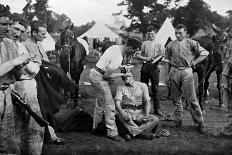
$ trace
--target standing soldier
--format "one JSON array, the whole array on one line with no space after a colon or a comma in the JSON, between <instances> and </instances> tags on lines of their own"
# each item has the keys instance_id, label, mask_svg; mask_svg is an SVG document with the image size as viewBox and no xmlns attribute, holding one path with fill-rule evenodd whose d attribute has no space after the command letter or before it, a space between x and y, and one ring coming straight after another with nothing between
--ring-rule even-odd
<instances>
[{"instance_id":1,"label":"standing soldier","mask_svg":"<svg viewBox=\"0 0 232 155\"><path fill-rule=\"evenodd\" d=\"M114 45L108 48L101 57L97 63L95 68L91 69L89 77L93 87L97 95L97 102L94 111L94 116L93 129L94 131L97 127L98 123L100 123L102 119L104 113L107 131L107 136L111 139L115 141L125 141L119 135L118 137L118 132L117 127L115 121L115 113L116 113L114 100L112 96L109 84L109 80L111 80L115 78L124 76L128 76L127 74L123 73L116 73L115 70L119 69L123 60L123 55L126 54L134 54L141 45L141 40L138 38L128 38L126 45Z\"/></svg>"},{"instance_id":2,"label":"standing soldier","mask_svg":"<svg viewBox=\"0 0 232 155\"><path fill-rule=\"evenodd\" d=\"M153 98L154 110L154 114L161 116L163 115L160 109L160 100L158 95L159 83L159 72L158 64L155 64L151 63L154 57L161 55L162 51L161 49L161 45L156 43L154 40L157 32L153 26L149 26L147 30L148 40L143 42L141 49L141 53L137 53L136 56L137 59L144 61L144 63L141 69L141 82L145 83L148 85L150 79L151 83L152 93Z\"/></svg>"},{"instance_id":3,"label":"standing soldier","mask_svg":"<svg viewBox=\"0 0 232 155\"><path fill-rule=\"evenodd\" d=\"M175 106L173 126L175 127L179 127L182 125L183 113L182 100L181 102L182 95L187 100L190 105L190 110L194 123L198 124L197 128L200 132L204 132L204 124L203 115L198 101L196 95L194 84L193 70L194 66L204 60L208 55L208 51L201 47L198 42L192 40L185 37L187 32L186 26L182 24L178 24L175 29L175 33L177 40L171 42L167 45L165 56L167 60L167 64L166 77L170 78L165 80L170 82L170 87L172 96L172 100Z\"/></svg>"},{"instance_id":4,"label":"standing soldier","mask_svg":"<svg viewBox=\"0 0 232 155\"><path fill-rule=\"evenodd\" d=\"M9 6L5 6L0 4L0 149L0 153L12 153L19 154L18 149L14 148L13 149L15 150L9 150L9 148L14 146L5 143L6 139L10 139L12 141L17 145L15 146L19 146L19 142L16 136L16 123L15 125L16 119L13 104L12 105L11 92L12 90L10 85L15 83L15 71L17 71L17 66L22 65L29 61L31 57L29 54L23 54L19 56L18 56L16 48L14 42L9 39L5 38L10 35L9 34L10 26L12 21L11 20L12 17Z\"/></svg>"}]
</instances>

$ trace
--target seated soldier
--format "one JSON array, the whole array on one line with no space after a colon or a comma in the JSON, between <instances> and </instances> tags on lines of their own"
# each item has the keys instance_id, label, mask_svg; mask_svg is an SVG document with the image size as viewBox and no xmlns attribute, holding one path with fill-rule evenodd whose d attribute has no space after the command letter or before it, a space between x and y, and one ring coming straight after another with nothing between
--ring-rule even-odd
<instances>
[{"instance_id":1,"label":"seated soldier","mask_svg":"<svg viewBox=\"0 0 232 155\"><path fill-rule=\"evenodd\" d=\"M147 85L141 82L134 81L132 71L131 73L130 71L126 73L130 75L130 77L122 77L122 81L123 80L125 84L120 86L117 88L115 100L116 100L116 109L119 115L120 120L125 126L128 130L130 134L124 136L127 141L127 139L129 140L133 137L139 137L145 139L151 140L155 138L155 134L149 133L148 132L148 131L156 126L159 120L155 115L153 115L149 114L151 106L149 94Z\"/></svg>"}]
</instances>

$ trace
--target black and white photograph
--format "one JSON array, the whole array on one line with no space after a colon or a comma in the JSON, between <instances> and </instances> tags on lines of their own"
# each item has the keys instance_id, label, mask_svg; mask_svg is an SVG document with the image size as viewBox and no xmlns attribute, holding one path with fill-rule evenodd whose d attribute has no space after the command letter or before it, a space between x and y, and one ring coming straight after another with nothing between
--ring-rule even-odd
<instances>
[{"instance_id":1,"label":"black and white photograph","mask_svg":"<svg viewBox=\"0 0 232 155\"><path fill-rule=\"evenodd\" d=\"M232 0L0 0L0 155L156 155L211 155L232 155Z\"/></svg>"}]
</instances>

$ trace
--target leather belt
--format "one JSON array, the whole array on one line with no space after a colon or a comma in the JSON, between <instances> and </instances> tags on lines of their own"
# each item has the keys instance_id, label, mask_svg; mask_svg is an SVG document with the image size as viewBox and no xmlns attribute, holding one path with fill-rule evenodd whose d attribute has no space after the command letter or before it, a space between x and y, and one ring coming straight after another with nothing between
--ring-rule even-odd
<instances>
[{"instance_id":1,"label":"leather belt","mask_svg":"<svg viewBox=\"0 0 232 155\"><path fill-rule=\"evenodd\" d=\"M95 67L95 70L101 74L104 75L105 73L106 72L101 69L97 67Z\"/></svg>"},{"instance_id":2,"label":"leather belt","mask_svg":"<svg viewBox=\"0 0 232 155\"><path fill-rule=\"evenodd\" d=\"M191 68L192 67L180 67L172 65L172 67L173 67L179 70L183 70Z\"/></svg>"},{"instance_id":3,"label":"leather belt","mask_svg":"<svg viewBox=\"0 0 232 155\"><path fill-rule=\"evenodd\" d=\"M137 105L139 106L133 105L125 104L127 105L123 104L122 107L122 109L131 109L136 110L143 109L143 105Z\"/></svg>"}]
</instances>

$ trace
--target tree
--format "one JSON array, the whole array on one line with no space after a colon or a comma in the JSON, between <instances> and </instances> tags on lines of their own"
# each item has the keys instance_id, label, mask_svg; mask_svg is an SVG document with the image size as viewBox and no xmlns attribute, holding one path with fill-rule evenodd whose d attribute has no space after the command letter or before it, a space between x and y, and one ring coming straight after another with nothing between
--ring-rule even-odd
<instances>
[{"instance_id":1,"label":"tree","mask_svg":"<svg viewBox=\"0 0 232 155\"><path fill-rule=\"evenodd\" d=\"M34 7L34 14L39 20L46 21L48 13L47 7L48 9L48 0L36 0L36 2L33 7Z\"/></svg>"},{"instance_id":2,"label":"tree","mask_svg":"<svg viewBox=\"0 0 232 155\"><path fill-rule=\"evenodd\" d=\"M131 20L130 28L129 26L127 29L129 31L135 30L137 29L144 34L145 34L146 30L148 25L152 25L156 27L156 28L160 28L160 27L166 18L169 14L169 10L168 7L171 2L173 1L177 4L176 5L182 0L164 0L163 4L161 4L157 3L157 0L123 0L122 2L117 5L120 6L127 6L127 10L128 14L124 15L127 18Z\"/></svg>"},{"instance_id":3,"label":"tree","mask_svg":"<svg viewBox=\"0 0 232 155\"><path fill-rule=\"evenodd\" d=\"M224 17L220 15L216 13L218 12L213 12L210 10L210 6L202 0L190 0L187 5L177 8L178 9L174 8L172 10L172 15L174 18L173 24L174 26L180 23L185 24L187 28L190 35L191 36L200 28L206 24L210 24L213 23L218 26L222 28L225 28L226 26L225 17Z\"/></svg>"},{"instance_id":4,"label":"tree","mask_svg":"<svg viewBox=\"0 0 232 155\"><path fill-rule=\"evenodd\" d=\"M227 18L227 22L229 27L232 27L232 10L228 10L226 13L228 14Z\"/></svg>"},{"instance_id":5,"label":"tree","mask_svg":"<svg viewBox=\"0 0 232 155\"><path fill-rule=\"evenodd\" d=\"M60 28L62 28L65 21L70 20L71 22L71 20L67 15L63 14L60 15L52 11L48 10L48 0L35 0L37 1L33 4L32 5L32 0L26 0L27 2L26 6L23 9L23 13L26 18L30 21L36 16L39 20L46 22L47 27L47 31L50 33L54 32L58 32Z\"/></svg>"},{"instance_id":6,"label":"tree","mask_svg":"<svg viewBox=\"0 0 232 155\"><path fill-rule=\"evenodd\" d=\"M48 14L49 13L47 9L48 7L48 0L36 0L36 3L32 4L32 0L26 0L27 3L25 7L22 9L23 11L24 16L30 21L32 20L35 15L39 20L46 21Z\"/></svg>"}]
</instances>

